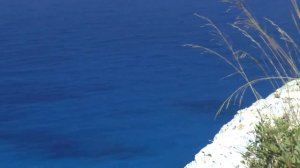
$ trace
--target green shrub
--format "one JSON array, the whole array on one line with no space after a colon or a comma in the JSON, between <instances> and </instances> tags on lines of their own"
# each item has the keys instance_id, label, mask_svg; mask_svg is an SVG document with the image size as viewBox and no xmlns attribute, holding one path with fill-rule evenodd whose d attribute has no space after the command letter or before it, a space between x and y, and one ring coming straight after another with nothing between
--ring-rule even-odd
<instances>
[{"instance_id":1,"label":"green shrub","mask_svg":"<svg viewBox=\"0 0 300 168\"><path fill-rule=\"evenodd\" d=\"M240 13L234 22L230 24L235 30L241 33L242 36L249 41L248 46L255 46L250 51L239 48L232 44L228 37L213 21L206 17L196 14L197 17L205 21L204 27L209 27L217 41L222 45L222 50L218 51L208 48L200 44L185 44L184 46L200 49L206 54L211 54L218 57L234 69L234 73L227 76L229 77L237 74L241 76L245 83L232 93L221 105L216 115L217 117L223 109L227 109L231 103L236 103L241 104L247 89L250 89L257 100L262 98L255 85L260 82L266 81L270 82L271 86L275 91L278 87L293 79L300 79L300 47L290 34L269 18L257 19L247 7L243 0L222 0L220 1L229 3L231 7L236 7ZM272 120L263 120L256 126L255 131L256 136L254 141L251 141L247 149L246 153L243 154L244 164L251 168L300 168L300 126L286 118L280 118ZM290 10L296 30L300 33L300 9L297 0L290 0L292 7ZM253 68L247 67L251 61L257 66L256 69L260 71L262 77L253 79L247 75L252 73ZM287 114L288 118L293 118L294 113L292 108ZM266 24L271 31L262 26ZM274 30L279 34L269 33L274 32ZM229 52L232 57L227 57ZM242 61L247 58L249 61ZM223 48L226 51L224 55Z\"/></svg>"},{"instance_id":2,"label":"green shrub","mask_svg":"<svg viewBox=\"0 0 300 168\"><path fill-rule=\"evenodd\" d=\"M251 168L300 168L300 126L292 126L291 121L285 118L279 118L274 120L262 121L256 125L255 132L256 136L254 141L250 141L246 151L243 155L244 160L242 162L246 165Z\"/></svg>"}]
</instances>

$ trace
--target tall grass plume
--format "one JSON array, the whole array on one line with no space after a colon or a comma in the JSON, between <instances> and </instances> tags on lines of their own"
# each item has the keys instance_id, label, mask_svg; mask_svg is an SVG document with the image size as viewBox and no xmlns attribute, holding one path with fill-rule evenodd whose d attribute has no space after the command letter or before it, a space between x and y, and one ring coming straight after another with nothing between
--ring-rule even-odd
<instances>
[{"instance_id":1,"label":"tall grass plume","mask_svg":"<svg viewBox=\"0 0 300 168\"><path fill-rule=\"evenodd\" d=\"M262 98L261 94L257 91L255 85L260 82L268 82L274 90L289 81L300 77L299 67L300 63L300 48L292 36L274 21L269 18L262 18L259 20L252 14L246 6L244 1L240 0L221 0L224 2L237 9L241 13L230 26L242 35L242 37L246 39L249 45L254 46L256 54L252 54L240 48L236 48L229 40L225 34L213 21L206 17L195 13L196 17L205 21L204 27L209 27L212 32L216 35L219 41L227 50L230 54L230 58L222 53L225 53L217 51L200 44L185 44L184 46L200 49L209 54L217 56L231 67L235 72L233 73L241 76L245 83L234 91L221 105L216 114L217 117L224 109L227 109L232 102L236 102L240 105L244 97L246 90L250 89L254 96L257 100ZM300 35L299 20L300 22L300 10L296 0L290 0L291 6L291 18L296 29ZM247 59L253 62L257 69L261 74L262 77L254 79L250 78L246 69L247 65L241 60ZM260 22L268 25L277 32L277 36L271 34L264 28Z\"/></svg>"}]
</instances>

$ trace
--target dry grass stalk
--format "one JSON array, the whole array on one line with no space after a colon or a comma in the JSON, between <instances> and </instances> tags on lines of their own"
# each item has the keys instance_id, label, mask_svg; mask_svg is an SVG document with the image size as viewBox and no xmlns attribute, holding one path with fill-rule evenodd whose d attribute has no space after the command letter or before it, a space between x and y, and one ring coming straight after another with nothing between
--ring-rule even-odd
<instances>
[{"instance_id":1,"label":"dry grass stalk","mask_svg":"<svg viewBox=\"0 0 300 168\"><path fill-rule=\"evenodd\" d=\"M263 19L272 26L279 34L279 39L271 35L264 29L262 27L258 21L245 6L242 0L223 0L223 1L231 4L241 11L243 17L238 17L234 23L230 25L244 36L243 37L249 40L249 43L255 46L261 55L252 55L241 49L235 49L220 29L214 24L212 20L198 14L194 14L199 18L207 22L204 26L209 26L219 38L221 42L228 50L231 54L232 58L227 57L218 52L201 45L195 44L189 44L183 45L194 48L198 48L210 54L216 55L224 61L234 69L236 74L238 74L245 80L245 84L232 93L222 104L217 113L218 116L222 110L228 108L231 103L237 101L241 104L246 90L250 88L256 99L261 99L260 95L253 85L258 82L265 81L269 81L272 87L275 89L289 81L300 77L300 73L298 68L300 61L299 55L300 51L299 47L293 38L286 31L273 21L267 18ZM244 66L240 60L245 58L247 58L253 61L264 77L258 79L250 80ZM300 20L300 11L296 0L291 0L294 12L292 16L293 21L297 30L300 34L300 28L298 25L298 20ZM257 60L264 60L261 62Z\"/></svg>"}]
</instances>

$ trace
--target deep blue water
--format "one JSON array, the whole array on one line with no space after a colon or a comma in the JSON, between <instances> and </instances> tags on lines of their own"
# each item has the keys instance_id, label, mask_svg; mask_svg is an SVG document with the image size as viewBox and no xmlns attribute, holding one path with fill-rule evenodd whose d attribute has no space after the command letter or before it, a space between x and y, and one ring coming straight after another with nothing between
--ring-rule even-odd
<instances>
[{"instance_id":1,"label":"deep blue water","mask_svg":"<svg viewBox=\"0 0 300 168\"><path fill-rule=\"evenodd\" d=\"M200 28L203 22L194 16L194 12L207 16L227 30L227 23L235 17L235 13L226 13L227 5L213 0L58 0L0 0L0 168L158 168L180 168L192 160L197 152L211 140L220 127L233 116L236 106L214 121L215 112L226 96L243 82L238 78L229 78L225 80L220 79L234 71L217 58L203 54L196 50L181 46L187 43L200 43L212 48L218 49L214 42L209 42L210 36L208 31ZM274 10L267 4L257 0L250 4L258 16L274 16ZM272 8L285 7L286 0L274 0ZM278 14L276 18L281 23L286 23L283 12L276 10ZM239 35L231 33L232 40L239 39ZM240 41L239 45L247 45Z\"/></svg>"}]
</instances>

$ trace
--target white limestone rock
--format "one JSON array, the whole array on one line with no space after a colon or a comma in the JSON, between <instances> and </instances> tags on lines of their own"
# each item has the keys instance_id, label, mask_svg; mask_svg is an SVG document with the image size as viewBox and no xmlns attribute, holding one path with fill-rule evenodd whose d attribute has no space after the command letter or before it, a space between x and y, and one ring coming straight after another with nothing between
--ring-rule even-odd
<instances>
[{"instance_id":1,"label":"white limestone rock","mask_svg":"<svg viewBox=\"0 0 300 168\"><path fill-rule=\"evenodd\" d=\"M259 121L261 116L264 118L270 118L283 116L286 111L290 111L300 118L300 80L296 80L289 82L285 85L277 90L266 98L259 100L254 103L249 107L238 111L232 120L223 126L219 132L215 136L212 143L203 148L195 157L195 160L188 164L185 168L246 168L242 163L241 165L242 157L241 153L243 153L246 151L246 147L249 142L249 140L253 140L255 138L254 131L255 126ZM291 106L294 111L291 111Z\"/></svg>"}]
</instances>

